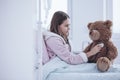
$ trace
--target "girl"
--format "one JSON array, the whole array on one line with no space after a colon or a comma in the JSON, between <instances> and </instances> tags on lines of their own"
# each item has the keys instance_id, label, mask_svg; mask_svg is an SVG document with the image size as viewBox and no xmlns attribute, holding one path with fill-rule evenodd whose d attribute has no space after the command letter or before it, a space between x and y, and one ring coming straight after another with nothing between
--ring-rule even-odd
<instances>
[{"instance_id":1,"label":"girl","mask_svg":"<svg viewBox=\"0 0 120 80\"><path fill-rule=\"evenodd\" d=\"M69 28L70 30L69 25L70 25L69 21L69 17L66 13L61 11L56 11L58 12L55 12L52 18L50 27L50 31L44 32L43 34L43 38L45 42L45 46L46 46L47 51L46 55L44 52L43 57L43 62L44 64L52 59L56 57L58 57L62 60L69 64L80 64L88 61L88 58L93 55L94 55L100 51L101 47L98 45L95 46L91 51L87 53L81 52L78 54L77 55L72 53L71 51L71 47L69 43L68 37L69 33Z\"/></svg>"}]
</instances>

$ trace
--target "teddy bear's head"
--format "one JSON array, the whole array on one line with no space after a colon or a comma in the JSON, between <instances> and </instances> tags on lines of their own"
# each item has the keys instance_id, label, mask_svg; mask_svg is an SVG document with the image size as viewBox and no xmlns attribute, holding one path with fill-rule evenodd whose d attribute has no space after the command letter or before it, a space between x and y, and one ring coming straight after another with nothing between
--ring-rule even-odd
<instances>
[{"instance_id":1,"label":"teddy bear's head","mask_svg":"<svg viewBox=\"0 0 120 80\"><path fill-rule=\"evenodd\" d=\"M108 41L111 37L112 32L111 31L112 21L108 20L104 21L96 21L92 23L90 23L88 24L89 34L90 38L94 41L100 41L105 42L103 41Z\"/></svg>"}]
</instances>

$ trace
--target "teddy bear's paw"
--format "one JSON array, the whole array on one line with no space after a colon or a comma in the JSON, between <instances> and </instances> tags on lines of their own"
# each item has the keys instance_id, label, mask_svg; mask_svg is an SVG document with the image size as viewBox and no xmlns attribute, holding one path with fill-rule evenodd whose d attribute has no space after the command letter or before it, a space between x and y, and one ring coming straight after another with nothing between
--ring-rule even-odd
<instances>
[{"instance_id":1,"label":"teddy bear's paw","mask_svg":"<svg viewBox=\"0 0 120 80\"><path fill-rule=\"evenodd\" d=\"M110 65L110 60L106 57L103 57L99 58L97 62L97 66L98 70L102 71L103 72L107 71L109 69Z\"/></svg>"}]
</instances>

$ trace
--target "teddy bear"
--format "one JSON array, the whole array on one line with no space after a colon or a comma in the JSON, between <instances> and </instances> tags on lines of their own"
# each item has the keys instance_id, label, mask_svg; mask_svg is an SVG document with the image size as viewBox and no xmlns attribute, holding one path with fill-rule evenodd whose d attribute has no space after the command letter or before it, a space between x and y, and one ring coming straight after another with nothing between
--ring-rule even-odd
<instances>
[{"instance_id":1,"label":"teddy bear","mask_svg":"<svg viewBox=\"0 0 120 80\"><path fill-rule=\"evenodd\" d=\"M94 22L88 23L88 26L87 26L89 30L89 36L92 41L84 50L85 53L89 52L95 45L100 44L102 47L100 51L96 54L88 58L88 63L96 63L97 67L98 70L102 72L108 71L108 68L109 70L111 64L112 64L114 59L116 58L118 54L116 46L115 47L112 41L111 42L112 31L111 26L112 28L112 21L108 20L104 21L100 20L102 21L98 20L100 21L96 21Z\"/></svg>"}]
</instances>

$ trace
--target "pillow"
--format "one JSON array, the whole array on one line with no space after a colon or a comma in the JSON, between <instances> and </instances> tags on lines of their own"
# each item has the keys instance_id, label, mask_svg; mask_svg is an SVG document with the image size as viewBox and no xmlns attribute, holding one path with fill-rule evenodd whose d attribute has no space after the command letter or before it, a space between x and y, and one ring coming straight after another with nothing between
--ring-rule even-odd
<instances>
[{"instance_id":1,"label":"pillow","mask_svg":"<svg viewBox=\"0 0 120 80\"><path fill-rule=\"evenodd\" d=\"M42 51L43 49L42 56L42 63L44 64L48 62L49 60L49 56L47 51L45 41L43 36L42 38Z\"/></svg>"}]
</instances>

